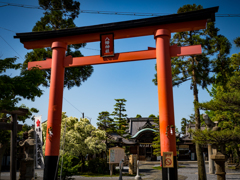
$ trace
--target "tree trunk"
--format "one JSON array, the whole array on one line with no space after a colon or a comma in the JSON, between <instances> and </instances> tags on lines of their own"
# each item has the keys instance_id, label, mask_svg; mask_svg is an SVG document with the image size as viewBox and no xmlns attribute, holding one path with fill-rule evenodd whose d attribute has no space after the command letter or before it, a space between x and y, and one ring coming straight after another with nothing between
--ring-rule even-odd
<instances>
[{"instance_id":1,"label":"tree trunk","mask_svg":"<svg viewBox=\"0 0 240 180\"><path fill-rule=\"evenodd\" d=\"M0 172L1 174L1 169L3 156L8 145L8 143L3 143L5 144L0 143Z\"/></svg>"},{"instance_id":2,"label":"tree trunk","mask_svg":"<svg viewBox=\"0 0 240 180\"><path fill-rule=\"evenodd\" d=\"M85 160L85 156L81 155L81 159L82 163L81 170L82 174L84 172Z\"/></svg>"},{"instance_id":3,"label":"tree trunk","mask_svg":"<svg viewBox=\"0 0 240 180\"><path fill-rule=\"evenodd\" d=\"M196 152L198 164L198 180L207 180L206 176L205 163L203 158L203 154L201 146L199 143L195 143L196 147ZM195 118L195 130L200 130L201 125L200 118L200 113L199 108L196 107L196 103L198 103L198 92L196 80L195 70L193 69L192 73L193 73L192 79L193 81L194 100ZM194 64L194 59L193 61L193 66Z\"/></svg>"}]
</instances>

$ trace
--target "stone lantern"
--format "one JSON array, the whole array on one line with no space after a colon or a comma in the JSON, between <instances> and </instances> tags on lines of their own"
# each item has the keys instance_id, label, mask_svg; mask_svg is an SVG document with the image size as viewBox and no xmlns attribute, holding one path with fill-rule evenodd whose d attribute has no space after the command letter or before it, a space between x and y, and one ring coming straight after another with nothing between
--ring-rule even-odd
<instances>
[{"instance_id":1,"label":"stone lantern","mask_svg":"<svg viewBox=\"0 0 240 180\"><path fill-rule=\"evenodd\" d=\"M33 129L32 128L29 132L28 130L28 139L19 142L20 150L21 153L20 158L21 158L20 163L20 172L19 179L17 180L33 180L34 178L34 149L35 145L34 134L35 133Z\"/></svg>"},{"instance_id":2,"label":"stone lantern","mask_svg":"<svg viewBox=\"0 0 240 180\"><path fill-rule=\"evenodd\" d=\"M211 159L215 161L216 170L217 180L225 180L226 178L225 166L226 156L220 152L216 152L218 153L211 155Z\"/></svg>"}]
</instances>

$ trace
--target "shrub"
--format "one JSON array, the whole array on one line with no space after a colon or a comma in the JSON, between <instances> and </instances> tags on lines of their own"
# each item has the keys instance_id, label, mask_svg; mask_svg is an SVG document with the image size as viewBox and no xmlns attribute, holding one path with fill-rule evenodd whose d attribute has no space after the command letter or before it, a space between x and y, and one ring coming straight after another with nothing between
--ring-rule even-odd
<instances>
[{"instance_id":1,"label":"shrub","mask_svg":"<svg viewBox=\"0 0 240 180\"><path fill-rule=\"evenodd\" d=\"M59 160L58 167L58 177L60 177L61 169L61 164L62 166L62 171L61 180L65 180L70 178L72 176L78 174L78 170L81 166L82 164L79 159L78 157L66 154L64 154L63 159L63 166L62 163L62 156Z\"/></svg>"},{"instance_id":2,"label":"shrub","mask_svg":"<svg viewBox=\"0 0 240 180\"><path fill-rule=\"evenodd\" d=\"M109 174L109 165L106 160L107 159L99 158L94 158L96 159L89 160L88 163L88 171L92 173L103 174Z\"/></svg>"}]
</instances>

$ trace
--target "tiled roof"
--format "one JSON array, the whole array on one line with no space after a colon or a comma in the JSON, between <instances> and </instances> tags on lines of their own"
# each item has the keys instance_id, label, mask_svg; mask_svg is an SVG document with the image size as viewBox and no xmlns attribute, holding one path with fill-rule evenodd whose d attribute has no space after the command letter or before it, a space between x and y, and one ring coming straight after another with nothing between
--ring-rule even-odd
<instances>
[{"instance_id":1,"label":"tiled roof","mask_svg":"<svg viewBox=\"0 0 240 180\"><path fill-rule=\"evenodd\" d=\"M128 118L129 126L129 133L132 137L133 136L147 123L148 120L152 125L155 125L153 126L157 125L152 118Z\"/></svg>"}]
</instances>

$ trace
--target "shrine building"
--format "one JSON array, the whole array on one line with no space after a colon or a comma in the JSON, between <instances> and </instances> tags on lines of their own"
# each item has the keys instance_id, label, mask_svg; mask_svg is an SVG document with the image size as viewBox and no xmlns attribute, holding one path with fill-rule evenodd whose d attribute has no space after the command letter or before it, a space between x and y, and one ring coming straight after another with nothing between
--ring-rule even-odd
<instances>
[{"instance_id":1,"label":"shrine building","mask_svg":"<svg viewBox=\"0 0 240 180\"><path fill-rule=\"evenodd\" d=\"M145 161L155 161L157 160L157 156L153 155L153 150L152 143L155 136L156 136L154 132L158 132L153 128L158 125L154 122L153 118L128 118L129 128L127 131L127 135L128 133L131 137L127 139L115 133L108 135L109 139L111 139L114 144L118 146L124 146L129 147L130 154L137 154L138 156L138 160Z\"/></svg>"},{"instance_id":2,"label":"shrine building","mask_svg":"<svg viewBox=\"0 0 240 180\"><path fill-rule=\"evenodd\" d=\"M154 129L159 126L154 122L153 118L127 118L128 122L128 127L127 133L131 136L129 139L122 137L116 133L109 134L108 138L112 140L111 143L115 145L120 147L125 146L129 148L130 154L138 154L138 160L143 161L156 161L161 159L152 153L154 149L152 146L154 139L157 135L154 133L158 131ZM190 129L193 130L195 129L195 124L187 124L186 129L186 133L180 136L180 134L176 134L177 141L176 145L178 153L178 160L186 161L197 161L196 153L195 144L194 145L192 134L188 132ZM202 149L205 156L205 160L207 160L207 145L202 145ZM206 128L202 124L201 128L202 130Z\"/></svg>"}]
</instances>

